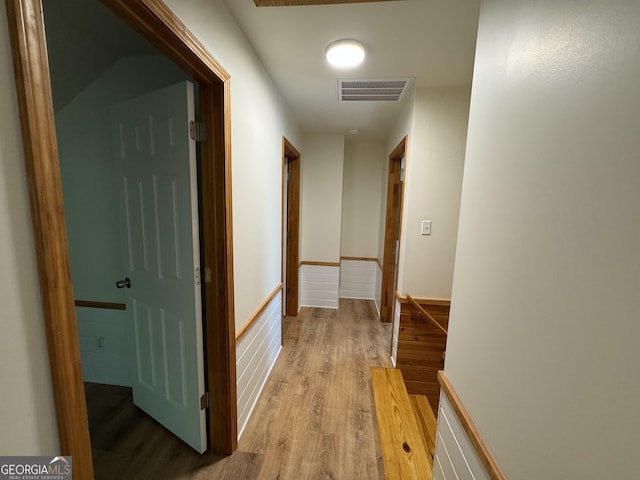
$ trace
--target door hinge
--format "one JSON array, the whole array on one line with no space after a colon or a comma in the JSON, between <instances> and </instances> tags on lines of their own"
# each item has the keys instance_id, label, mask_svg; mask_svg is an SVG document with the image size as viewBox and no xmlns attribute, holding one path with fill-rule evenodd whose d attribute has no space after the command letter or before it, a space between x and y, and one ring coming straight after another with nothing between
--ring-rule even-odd
<instances>
[{"instance_id":1,"label":"door hinge","mask_svg":"<svg viewBox=\"0 0 640 480\"><path fill-rule=\"evenodd\" d=\"M198 142L203 142L207 140L207 131L205 123L201 122L190 121L189 127L190 133L190 138Z\"/></svg>"},{"instance_id":2,"label":"door hinge","mask_svg":"<svg viewBox=\"0 0 640 480\"><path fill-rule=\"evenodd\" d=\"M201 410L203 410L210 407L210 399L209 392L205 392L200 398L200 406Z\"/></svg>"}]
</instances>

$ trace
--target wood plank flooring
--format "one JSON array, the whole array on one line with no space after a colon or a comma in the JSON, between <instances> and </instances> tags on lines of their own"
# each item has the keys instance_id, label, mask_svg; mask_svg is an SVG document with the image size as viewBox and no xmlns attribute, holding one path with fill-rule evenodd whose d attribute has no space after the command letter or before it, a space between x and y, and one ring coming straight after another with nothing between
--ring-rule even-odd
<instances>
[{"instance_id":1,"label":"wood plank flooring","mask_svg":"<svg viewBox=\"0 0 640 480\"><path fill-rule=\"evenodd\" d=\"M371 371L376 411L378 415L378 426L386 480L429 480L433 477L427 445L412 403L408 393L400 370L393 368L374 368Z\"/></svg>"},{"instance_id":2,"label":"wood plank flooring","mask_svg":"<svg viewBox=\"0 0 640 480\"><path fill-rule=\"evenodd\" d=\"M86 384L96 480L129 479L171 480L176 479L281 479L334 479L338 480L383 479L384 475L379 444L369 368L373 366L392 367L387 351L391 324L383 324L378 320L373 301L341 299L339 310L303 308L298 316L285 319L283 349L234 454L228 457L211 454L199 455L138 409L132 405L130 388Z\"/></svg>"}]
</instances>

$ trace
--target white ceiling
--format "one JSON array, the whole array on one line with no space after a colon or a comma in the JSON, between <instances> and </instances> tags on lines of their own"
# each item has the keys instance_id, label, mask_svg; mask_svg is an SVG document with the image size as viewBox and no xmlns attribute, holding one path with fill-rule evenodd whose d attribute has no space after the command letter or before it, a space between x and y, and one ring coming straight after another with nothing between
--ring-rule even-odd
<instances>
[{"instance_id":1,"label":"white ceiling","mask_svg":"<svg viewBox=\"0 0 640 480\"><path fill-rule=\"evenodd\" d=\"M478 17L479 0L402 0L389 2L288 7L256 7L253 0L224 0L257 53L305 133L347 133L350 128L358 128L362 133L353 141L382 141L386 136L388 127L403 108L401 104L384 102L338 103L336 91L337 78L376 78L415 77L414 87L471 85ZM363 42L367 50L366 62L356 70L341 71L330 68L324 61L324 50L329 43L340 38L353 38Z\"/></svg>"},{"instance_id":2,"label":"white ceiling","mask_svg":"<svg viewBox=\"0 0 640 480\"><path fill-rule=\"evenodd\" d=\"M288 7L256 7L253 0L224 0L257 53L304 132L315 133L346 133L354 127L362 132L356 137L348 137L351 141L382 142L403 105L398 103L376 102L338 103L337 78L378 78L415 77L415 86L471 85L478 16L479 0L403 0L386 2ZM122 23L97 0L44 0L45 14L55 105L58 110L121 56L155 54L156 50ZM363 42L367 50L367 58L362 66L354 70L341 71L330 68L324 61L324 50L329 43L340 38L354 38Z\"/></svg>"}]
</instances>

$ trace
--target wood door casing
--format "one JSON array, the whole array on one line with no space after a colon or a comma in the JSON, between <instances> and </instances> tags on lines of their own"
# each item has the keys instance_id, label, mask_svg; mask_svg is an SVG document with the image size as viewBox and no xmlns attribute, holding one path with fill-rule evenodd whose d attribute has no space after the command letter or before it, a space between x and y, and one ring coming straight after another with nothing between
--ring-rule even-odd
<instances>
[{"instance_id":1,"label":"wood door casing","mask_svg":"<svg viewBox=\"0 0 640 480\"><path fill-rule=\"evenodd\" d=\"M298 311L299 275L300 217L300 152L283 136L283 215L286 208L287 229L287 238L283 240L283 253L286 257L286 269L283 273L283 282L285 286L286 307L285 316L296 316ZM284 175L286 163L288 165L289 179L285 182ZM286 197L284 193L285 184L287 189ZM285 204L285 196L287 200Z\"/></svg>"},{"instance_id":2,"label":"wood door casing","mask_svg":"<svg viewBox=\"0 0 640 480\"><path fill-rule=\"evenodd\" d=\"M74 305L55 126L43 16L42 0L7 0L6 4L23 141L44 321L47 339L60 449L60 454L74 456L74 477L82 480L94 478ZM206 271L204 287L208 390L212 400L208 418L210 449L230 454L237 448L237 413L232 224L230 97L230 77L186 27L161 0L102 0L105 5L157 47L199 83L200 99L200 118L211 126L211 140L201 144L201 176L200 183L203 257Z\"/></svg>"},{"instance_id":3,"label":"wood door casing","mask_svg":"<svg viewBox=\"0 0 640 480\"><path fill-rule=\"evenodd\" d=\"M406 162L406 150L408 137L405 137L393 151L389 157L385 230L382 271L380 316L382 322L391 322L395 295L396 283L394 277L395 260L394 249L396 241L401 235L401 224L403 205L403 192L401 188L401 170L403 156Z\"/></svg>"}]
</instances>

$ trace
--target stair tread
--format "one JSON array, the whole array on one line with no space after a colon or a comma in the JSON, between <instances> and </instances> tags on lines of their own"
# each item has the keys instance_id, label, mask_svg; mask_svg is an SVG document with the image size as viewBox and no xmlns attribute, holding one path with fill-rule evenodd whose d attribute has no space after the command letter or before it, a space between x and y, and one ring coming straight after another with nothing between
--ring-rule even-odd
<instances>
[{"instance_id":1,"label":"stair tread","mask_svg":"<svg viewBox=\"0 0 640 480\"><path fill-rule=\"evenodd\" d=\"M433 460L435 448L437 425L437 421L429 400L425 395L411 394L409 396L417 418L420 424L423 437L426 443L428 452Z\"/></svg>"},{"instance_id":2,"label":"stair tread","mask_svg":"<svg viewBox=\"0 0 640 480\"><path fill-rule=\"evenodd\" d=\"M432 458L428 450L428 445L422 432L420 422L416 415L413 404L406 389L401 371L398 369L371 367L371 374L376 413L386 479L390 480L403 479L432 479L431 467L432 463Z\"/></svg>"}]
</instances>

